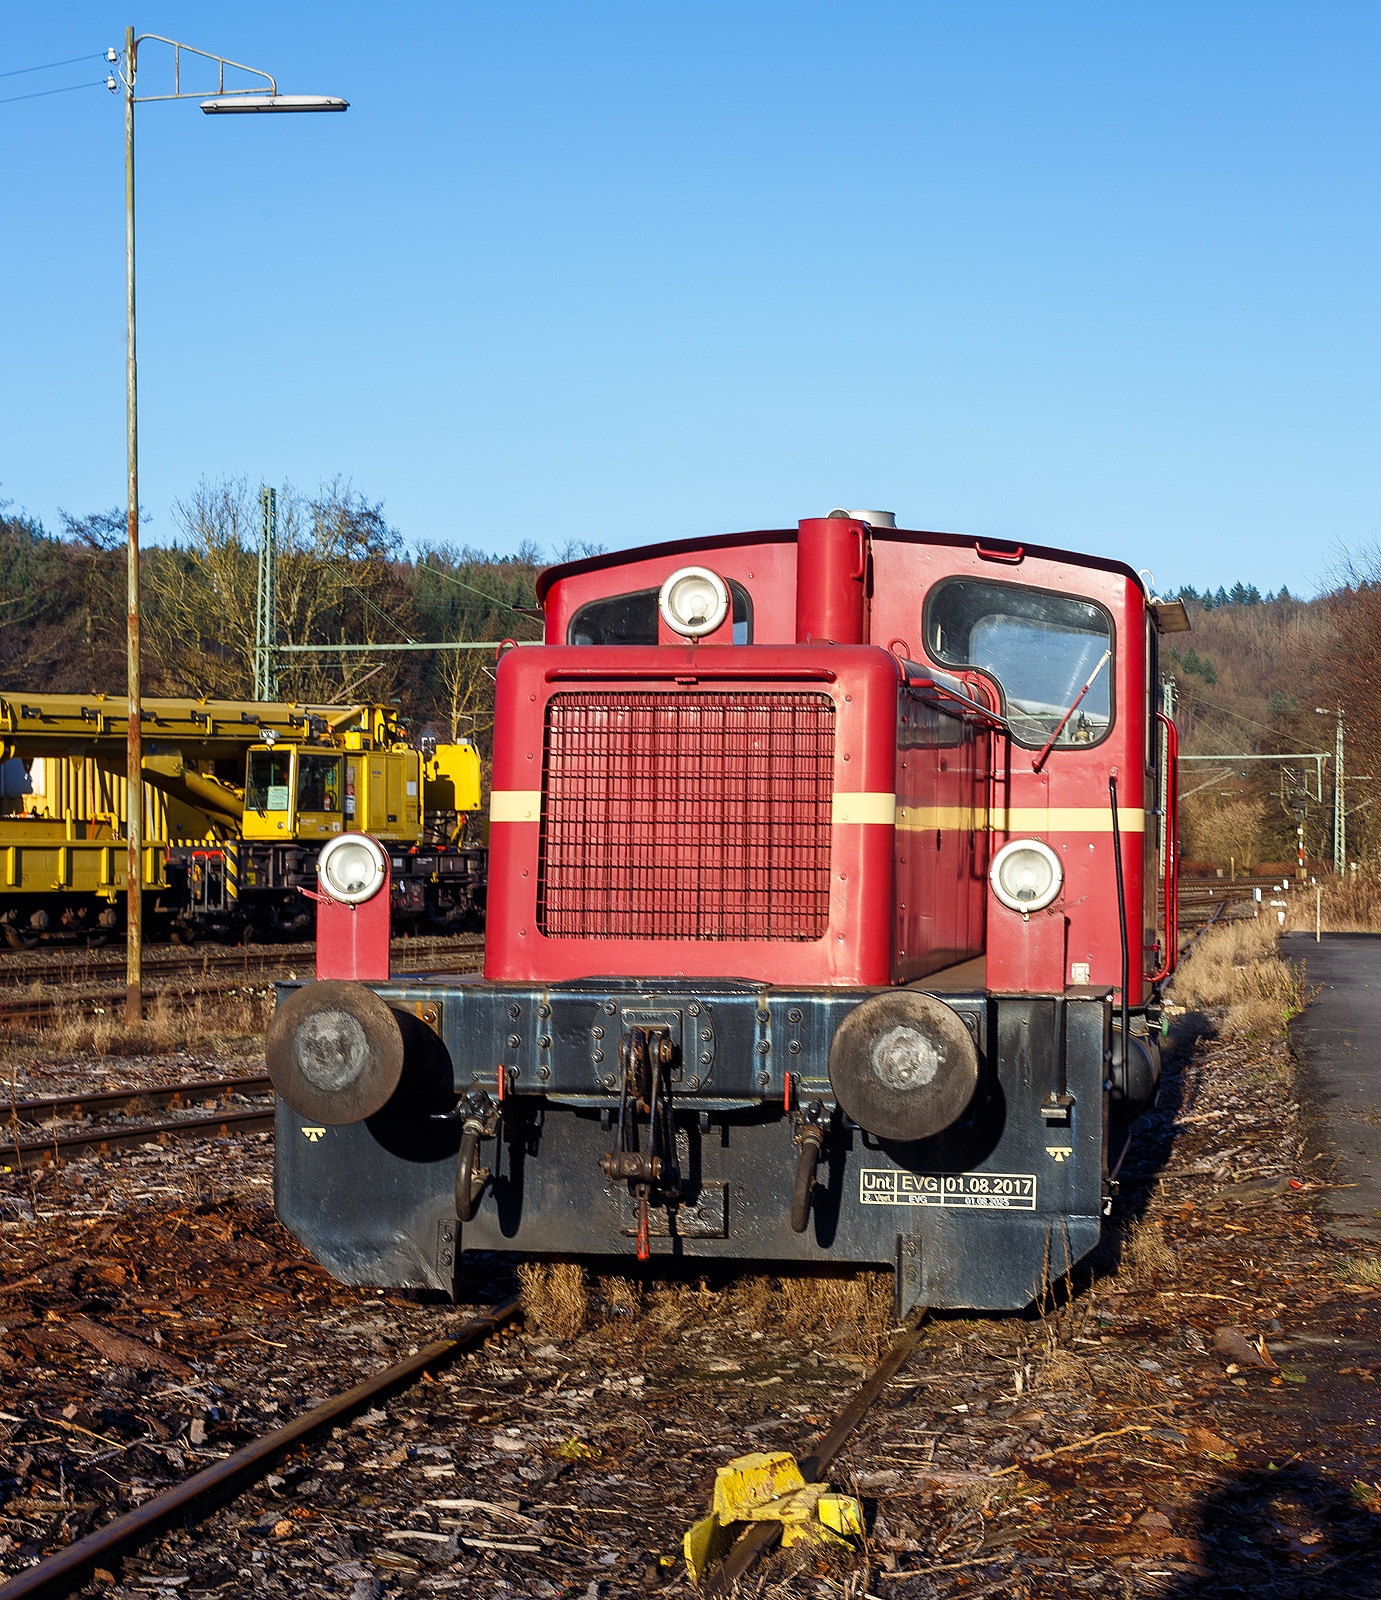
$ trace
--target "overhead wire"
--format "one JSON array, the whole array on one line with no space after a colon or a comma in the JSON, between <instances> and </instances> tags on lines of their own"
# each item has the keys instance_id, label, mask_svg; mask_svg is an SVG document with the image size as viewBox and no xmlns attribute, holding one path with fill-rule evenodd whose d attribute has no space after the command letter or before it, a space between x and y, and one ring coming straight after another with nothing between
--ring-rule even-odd
<instances>
[{"instance_id":1,"label":"overhead wire","mask_svg":"<svg viewBox=\"0 0 1381 1600\"><path fill-rule=\"evenodd\" d=\"M1275 731L1270 725L1262 724L1256 720L1210 701L1201 696L1196 696L1199 704L1246 722L1267 732Z\"/></svg>"},{"instance_id":2,"label":"overhead wire","mask_svg":"<svg viewBox=\"0 0 1381 1600\"><path fill-rule=\"evenodd\" d=\"M19 69L10 69L0 72L0 79L46 70L50 70L95 59L107 59L102 51L92 55L84 55L80 57L65 59L57 62L37 65Z\"/></svg>"},{"instance_id":3,"label":"overhead wire","mask_svg":"<svg viewBox=\"0 0 1381 1600\"><path fill-rule=\"evenodd\" d=\"M453 575L424 561L421 565L433 574L487 600L492 604L524 616L526 620L535 620L527 616L523 609L466 583Z\"/></svg>"},{"instance_id":4,"label":"overhead wire","mask_svg":"<svg viewBox=\"0 0 1381 1600\"><path fill-rule=\"evenodd\" d=\"M35 98L40 98L92 87L107 87L105 80L96 80L88 83L72 85L45 91L37 91L27 94L0 99L0 105L19 102Z\"/></svg>"},{"instance_id":5,"label":"overhead wire","mask_svg":"<svg viewBox=\"0 0 1381 1600\"><path fill-rule=\"evenodd\" d=\"M346 586L355 590L361 597L368 608L376 613L385 624L405 634L405 642L412 644L418 643L406 629L374 603L366 591L356 583L335 563L328 558L319 558L324 566L336 574Z\"/></svg>"},{"instance_id":6,"label":"overhead wire","mask_svg":"<svg viewBox=\"0 0 1381 1600\"><path fill-rule=\"evenodd\" d=\"M109 59L105 51L22 68L0 71L0 80L60 68L93 60ZM109 79L103 79L86 83L70 85L43 91L35 91L25 94L0 99L0 105L65 93L92 87L109 87Z\"/></svg>"}]
</instances>

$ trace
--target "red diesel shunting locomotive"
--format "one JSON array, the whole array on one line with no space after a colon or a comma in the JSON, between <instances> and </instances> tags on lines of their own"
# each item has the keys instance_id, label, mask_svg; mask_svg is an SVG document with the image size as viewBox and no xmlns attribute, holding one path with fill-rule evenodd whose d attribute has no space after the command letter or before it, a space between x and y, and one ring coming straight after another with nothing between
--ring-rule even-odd
<instances>
[{"instance_id":1,"label":"red diesel shunting locomotive","mask_svg":"<svg viewBox=\"0 0 1381 1600\"><path fill-rule=\"evenodd\" d=\"M1172 873L1174 732L1154 711L1158 632L1187 627L1182 605L1154 601L1122 564L1045 549L897 529L887 514L836 512L784 529L651 547L552 568L540 582L548 645L505 651L498 667L485 976L382 979L355 922L388 864L361 848L321 865L318 984L283 990L267 1044L278 1109L278 1215L330 1270L350 1282L450 1288L463 1251L893 1265L900 1313L915 1305L1017 1308L1094 1246L1128 1122L1155 1091L1159 985L1174 966L1174 927L1157 941L1158 818L1167 817Z\"/></svg>"}]
</instances>

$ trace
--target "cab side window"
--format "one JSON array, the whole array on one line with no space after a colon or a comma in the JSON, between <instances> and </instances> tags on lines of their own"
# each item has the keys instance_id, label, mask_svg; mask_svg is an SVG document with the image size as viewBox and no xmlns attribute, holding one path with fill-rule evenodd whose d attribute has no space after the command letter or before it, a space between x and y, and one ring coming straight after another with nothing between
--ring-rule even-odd
<instances>
[{"instance_id":1,"label":"cab side window","mask_svg":"<svg viewBox=\"0 0 1381 1600\"><path fill-rule=\"evenodd\" d=\"M1001 684L1008 721L1019 741L1040 748L1059 727L1059 747L1096 744L1106 737L1112 725L1113 631L1110 615L1095 602L1057 593L980 580L956 579L939 583L927 598L924 622L925 643L932 657L946 666L978 668ZM1093 681L1074 714L1061 724L1091 676Z\"/></svg>"},{"instance_id":2,"label":"cab side window","mask_svg":"<svg viewBox=\"0 0 1381 1600\"><path fill-rule=\"evenodd\" d=\"M658 589L646 589L589 602L575 613L568 628L568 645L658 644ZM744 645L752 643L752 603L749 593L734 580L726 580L731 594L733 614L733 644Z\"/></svg>"},{"instance_id":3,"label":"cab side window","mask_svg":"<svg viewBox=\"0 0 1381 1600\"><path fill-rule=\"evenodd\" d=\"M580 608L572 619L568 632L568 643L574 645L656 644L658 640L658 589L647 589L593 601Z\"/></svg>"}]
</instances>

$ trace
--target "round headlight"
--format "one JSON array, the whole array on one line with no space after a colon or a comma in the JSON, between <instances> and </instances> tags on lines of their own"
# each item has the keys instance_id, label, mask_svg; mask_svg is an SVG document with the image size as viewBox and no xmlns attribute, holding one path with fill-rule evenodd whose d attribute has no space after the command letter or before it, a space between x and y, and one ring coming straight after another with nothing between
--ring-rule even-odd
<instances>
[{"instance_id":1,"label":"round headlight","mask_svg":"<svg viewBox=\"0 0 1381 1600\"><path fill-rule=\"evenodd\" d=\"M711 570L701 567L686 567L673 572L662 585L659 596L659 609L669 628L685 637L698 638L715 631L724 622L729 610L729 592L725 581Z\"/></svg>"},{"instance_id":2,"label":"round headlight","mask_svg":"<svg viewBox=\"0 0 1381 1600\"><path fill-rule=\"evenodd\" d=\"M995 894L1002 904L1016 911L1027 912L1043 909L1056 899L1062 887L1063 871L1059 856L1049 845L1040 840L1024 839L1010 842L1001 849L993 860L989 876Z\"/></svg>"},{"instance_id":3,"label":"round headlight","mask_svg":"<svg viewBox=\"0 0 1381 1600\"><path fill-rule=\"evenodd\" d=\"M370 835L347 832L331 839L323 848L318 859L319 886L336 901L347 904L359 904L372 898L382 887L386 877L387 859L382 848Z\"/></svg>"}]
</instances>

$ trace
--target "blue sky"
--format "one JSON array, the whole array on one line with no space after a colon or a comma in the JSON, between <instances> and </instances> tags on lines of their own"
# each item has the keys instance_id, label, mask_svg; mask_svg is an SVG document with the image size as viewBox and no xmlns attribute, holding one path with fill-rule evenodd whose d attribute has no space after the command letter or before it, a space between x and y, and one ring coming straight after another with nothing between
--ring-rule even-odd
<instances>
[{"instance_id":1,"label":"blue sky","mask_svg":"<svg viewBox=\"0 0 1381 1600\"><path fill-rule=\"evenodd\" d=\"M822 4L509 4L497 6L145 5L135 18L101 3L7 8L0 72L122 44L125 22L271 69L283 91L343 94L352 110L340 117L206 118L194 103L141 106L138 115L141 486L153 539L173 536L172 504L206 476L314 485L341 474L384 509L413 548L445 540L498 550L590 539L611 546L790 522L838 504L896 509L903 524L1027 539L1117 556L1169 583L1317 586L1335 554L1377 538L1377 188L1381 13L1374 5ZM123 135L120 101L94 89L0 106L0 184L4 221L0 494L43 520L118 503L124 494ZM103 75L97 63L0 80L0 98ZM171 63L146 46L139 90L155 93Z\"/></svg>"}]
</instances>

